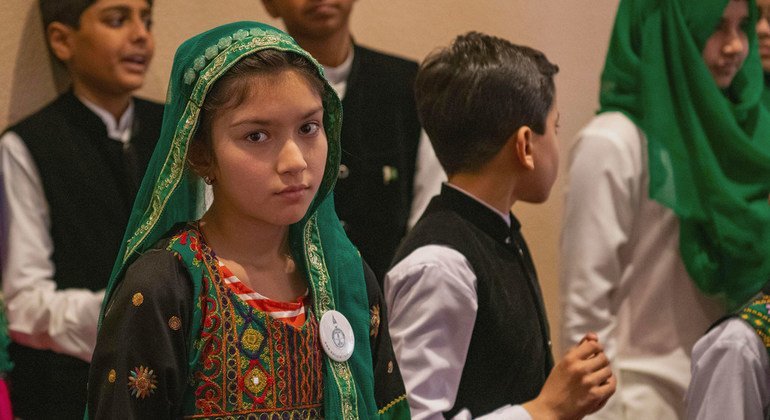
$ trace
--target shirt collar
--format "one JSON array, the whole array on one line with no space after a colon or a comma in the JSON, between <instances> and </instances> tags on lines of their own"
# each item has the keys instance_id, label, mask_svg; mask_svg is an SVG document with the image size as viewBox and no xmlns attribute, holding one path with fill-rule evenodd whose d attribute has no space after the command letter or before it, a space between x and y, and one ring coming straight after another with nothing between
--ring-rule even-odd
<instances>
[{"instance_id":1,"label":"shirt collar","mask_svg":"<svg viewBox=\"0 0 770 420\"><path fill-rule=\"evenodd\" d=\"M354 54L354 48L351 47L348 55L341 65L335 67L323 66L325 75L327 80L340 98L343 98L346 92L348 78L351 72Z\"/></svg>"},{"instance_id":2,"label":"shirt collar","mask_svg":"<svg viewBox=\"0 0 770 420\"><path fill-rule=\"evenodd\" d=\"M82 97L76 97L87 107L103 121L107 130L108 137L114 140L124 143L128 143L131 137L132 126L134 111L134 101L130 100L129 105L121 117L117 122L111 113L92 102Z\"/></svg>"},{"instance_id":3,"label":"shirt collar","mask_svg":"<svg viewBox=\"0 0 770 420\"><path fill-rule=\"evenodd\" d=\"M481 199L475 196L469 192L459 187L448 182L446 182L445 185L452 188L474 200L483 205L498 215L506 222L507 226L511 227L511 218L510 213L503 213L498 210Z\"/></svg>"}]
</instances>

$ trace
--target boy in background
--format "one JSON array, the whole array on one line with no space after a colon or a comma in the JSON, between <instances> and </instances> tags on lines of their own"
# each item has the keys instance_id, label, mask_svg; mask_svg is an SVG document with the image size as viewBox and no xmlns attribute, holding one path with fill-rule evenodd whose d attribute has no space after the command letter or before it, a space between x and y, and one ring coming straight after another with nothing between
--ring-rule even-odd
<instances>
[{"instance_id":1,"label":"boy in background","mask_svg":"<svg viewBox=\"0 0 770 420\"><path fill-rule=\"evenodd\" d=\"M105 288L121 243L131 206L158 136L163 106L132 97L132 92L141 87L154 50L150 0L40 0L40 7L50 52L67 68L72 88L39 111L7 129L0 140L0 213L2 217L0 242L3 288L11 338L10 355L15 366L9 377L15 415L25 419L52 418L81 419L85 408L87 375L96 338L97 322Z\"/></svg>"},{"instance_id":2,"label":"boy in background","mask_svg":"<svg viewBox=\"0 0 770 420\"><path fill-rule=\"evenodd\" d=\"M271 17L282 19L288 33L323 65L327 79L343 101L342 153L339 178L335 188L335 206L346 232L381 282L399 243L409 227L414 224L432 196L438 193L441 181L445 178L426 137L421 131L414 102L413 85L418 63L359 46L352 38L349 25L350 16L355 0L337 0L320 2L316 0L261 0Z\"/></svg>"},{"instance_id":3,"label":"boy in background","mask_svg":"<svg viewBox=\"0 0 770 420\"><path fill-rule=\"evenodd\" d=\"M558 70L541 52L494 37L473 32L459 37L448 47L429 56L421 66L414 86L419 115L439 160L449 178L399 248L385 280L385 294L394 349L404 379L412 415L415 419L466 418L490 414L509 419L550 418L578 418L601 407L614 391L614 377L595 335L589 334L554 367L550 346L549 329L537 276L517 219L509 210L518 201L541 203L547 199L558 172L558 114L553 77Z\"/></svg>"}]
</instances>

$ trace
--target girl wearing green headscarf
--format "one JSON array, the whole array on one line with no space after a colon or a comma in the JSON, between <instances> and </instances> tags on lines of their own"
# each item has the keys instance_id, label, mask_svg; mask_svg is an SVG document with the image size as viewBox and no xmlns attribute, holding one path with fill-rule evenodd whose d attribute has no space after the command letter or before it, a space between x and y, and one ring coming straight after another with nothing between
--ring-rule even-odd
<instances>
[{"instance_id":1,"label":"girl wearing green headscarf","mask_svg":"<svg viewBox=\"0 0 770 420\"><path fill-rule=\"evenodd\" d=\"M169 418L183 417L315 418L340 419L409 417L404 390L385 323L386 315L375 279L346 237L335 214L331 193L339 167L341 107L338 97L324 80L321 67L286 34L264 24L241 22L218 27L182 43L175 57L160 138L133 209L122 249L109 284L89 380L89 415L94 417ZM212 186L213 200L206 211L206 183Z\"/></svg>"},{"instance_id":2,"label":"girl wearing green headscarf","mask_svg":"<svg viewBox=\"0 0 770 420\"><path fill-rule=\"evenodd\" d=\"M770 119L761 104L763 81L755 32L757 9L754 0L621 0L601 80L600 112L579 134L570 157L570 176L562 236L563 346L571 346L588 330L597 331L618 377L617 394L597 417L617 419L655 418L659 419L680 418L684 413L682 401L690 378L690 355L693 345L712 322L756 293L770 276Z\"/></svg>"}]
</instances>

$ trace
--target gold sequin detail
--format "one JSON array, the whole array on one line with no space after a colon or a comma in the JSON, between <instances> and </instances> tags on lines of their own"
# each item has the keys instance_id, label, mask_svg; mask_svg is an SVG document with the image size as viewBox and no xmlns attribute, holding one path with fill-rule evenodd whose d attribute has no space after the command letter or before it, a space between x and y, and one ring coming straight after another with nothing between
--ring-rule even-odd
<instances>
[{"instance_id":1,"label":"gold sequin detail","mask_svg":"<svg viewBox=\"0 0 770 420\"><path fill-rule=\"evenodd\" d=\"M173 316L169 318L168 324L171 329L175 331L179 330L181 327L181 320L178 316Z\"/></svg>"},{"instance_id":2,"label":"gold sequin detail","mask_svg":"<svg viewBox=\"0 0 770 420\"><path fill-rule=\"evenodd\" d=\"M264 339L261 333L254 329L250 327L245 330L242 337L241 342L244 348L248 350L253 352L258 350Z\"/></svg>"},{"instance_id":3,"label":"gold sequin detail","mask_svg":"<svg viewBox=\"0 0 770 420\"><path fill-rule=\"evenodd\" d=\"M137 307L141 305L142 304L144 299L142 294L138 292L133 295L132 300L133 305Z\"/></svg>"},{"instance_id":4,"label":"gold sequin detail","mask_svg":"<svg viewBox=\"0 0 770 420\"><path fill-rule=\"evenodd\" d=\"M111 369L108 374L108 380L110 383L114 383L116 380L116 371L113 369Z\"/></svg>"},{"instance_id":5,"label":"gold sequin detail","mask_svg":"<svg viewBox=\"0 0 770 420\"><path fill-rule=\"evenodd\" d=\"M267 385L267 377L263 371L257 368L248 373L244 379L244 383L247 389L256 395L260 395Z\"/></svg>"}]
</instances>

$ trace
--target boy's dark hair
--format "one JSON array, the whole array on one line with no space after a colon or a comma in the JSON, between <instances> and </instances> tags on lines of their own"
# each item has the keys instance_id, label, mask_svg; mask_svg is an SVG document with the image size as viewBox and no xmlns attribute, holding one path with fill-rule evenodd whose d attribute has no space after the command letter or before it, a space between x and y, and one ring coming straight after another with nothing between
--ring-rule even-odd
<instances>
[{"instance_id":1,"label":"boy's dark hair","mask_svg":"<svg viewBox=\"0 0 770 420\"><path fill-rule=\"evenodd\" d=\"M211 127L213 118L218 112L236 107L242 103L251 92L253 88L249 84L251 77L263 75L271 75L290 70L297 72L308 84L313 91L323 98L325 89L325 82L318 73L316 66L307 58L299 54L271 49L265 49L245 57L236 63L214 83L207 94L201 107L198 126L191 143L193 151L190 161L193 168L207 166L214 162L213 148L211 136Z\"/></svg>"},{"instance_id":2,"label":"boy's dark hair","mask_svg":"<svg viewBox=\"0 0 770 420\"><path fill-rule=\"evenodd\" d=\"M431 141L437 157L447 174L451 175L461 171L473 172L481 167L500 151L506 140L522 126L528 126L538 134L544 134L546 118L553 104L555 88L553 78L559 67L549 62L543 53L529 47L516 45L504 39L475 32L470 32L456 38L450 46L431 53L421 65L414 84L418 113L422 124Z\"/></svg>"},{"instance_id":3,"label":"boy's dark hair","mask_svg":"<svg viewBox=\"0 0 770 420\"><path fill-rule=\"evenodd\" d=\"M52 22L59 22L74 28L79 28L80 18L83 12L98 0L39 0L39 5L44 29L45 31ZM147 0L147 3L152 6L152 0Z\"/></svg>"}]
</instances>

